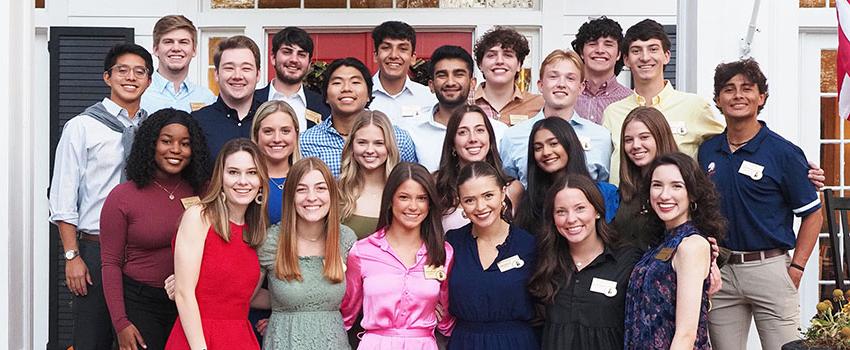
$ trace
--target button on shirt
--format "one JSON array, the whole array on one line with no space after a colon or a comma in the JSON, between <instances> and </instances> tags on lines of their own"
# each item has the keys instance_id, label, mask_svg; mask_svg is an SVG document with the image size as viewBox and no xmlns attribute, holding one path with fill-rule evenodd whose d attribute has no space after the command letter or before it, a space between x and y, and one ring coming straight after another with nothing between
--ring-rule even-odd
<instances>
[{"instance_id":1,"label":"button on shirt","mask_svg":"<svg viewBox=\"0 0 850 350\"><path fill-rule=\"evenodd\" d=\"M55 153L54 173L51 182L49 199L50 221L54 223L63 222L77 226L76 230L95 235L100 233L100 214L106 197L120 181L124 154L121 140L122 134L114 131L102 123L87 115L81 114L66 122ZM128 112L107 98L103 98L102 103L108 112L116 117L126 127L132 126L138 127L142 121L138 113L132 120L128 116Z\"/></svg>"},{"instance_id":2,"label":"button on shirt","mask_svg":"<svg viewBox=\"0 0 850 350\"><path fill-rule=\"evenodd\" d=\"M438 108L439 104L433 104L435 105L424 108L413 118L407 118L397 125L408 132L416 147L416 154L420 164L426 167L428 171L433 172L439 169L442 153L442 148L447 130L446 126L433 120ZM498 147L500 141L504 133L509 128L505 124L497 122L491 122Z\"/></svg>"},{"instance_id":3,"label":"button on shirt","mask_svg":"<svg viewBox=\"0 0 850 350\"><path fill-rule=\"evenodd\" d=\"M590 121L580 117L574 113L569 122L582 142L587 144L590 148L585 150L585 154L588 170L592 178L597 181L603 182L608 180L612 146L611 137L608 130ZM531 119L510 128L506 131L500 143L500 155L506 175L519 179L526 188L527 186L527 179L528 145L533 125L544 118L544 114L542 110Z\"/></svg>"},{"instance_id":4,"label":"button on shirt","mask_svg":"<svg viewBox=\"0 0 850 350\"><path fill-rule=\"evenodd\" d=\"M213 104L192 113L192 115L198 122L205 135L210 152L211 162L217 157L218 153L226 142L236 138L250 138L253 119L255 113L261 102L252 98L252 105L246 116L240 121L237 110L231 108L219 97Z\"/></svg>"},{"instance_id":5,"label":"button on shirt","mask_svg":"<svg viewBox=\"0 0 850 350\"><path fill-rule=\"evenodd\" d=\"M179 91L175 92L173 83L156 71L152 75L151 85L144 93L141 100L141 107L151 114L159 110L167 108L172 108L185 111L189 113L216 102L216 97L208 88L197 85L185 80L180 85Z\"/></svg>"},{"instance_id":6,"label":"button on shirt","mask_svg":"<svg viewBox=\"0 0 850 350\"><path fill-rule=\"evenodd\" d=\"M278 100L283 101L290 105L295 112L299 125L299 130L302 131L307 130L307 122L305 114L306 114L307 104L303 84L296 93L290 96L286 96L284 93L276 91L274 87L274 82L269 83L269 94L266 101Z\"/></svg>"},{"instance_id":7,"label":"button on shirt","mask_svg":"<svg viewBox=\"0 0 850 350\"><path fill-rule=\"evenodd\" d=\"M346 290L340 309L346 330L351 329L362 307L363 315L361 325L366 331L385 330L437 329L445 335L449 336L455 319L446 312L438 322L435 312L435 307L440 304L443 310L448 310L448 278L451 272L453 257L453 249L448 243L444 243L446 258L443 270L447 275L442 281L425 278L424 269L427 258L427 251L424 242L416 254L416 261L413 266L407 267L395 254L387 241L385 229L381 229L370 236L355 243L348 254L346 274ZM400 350L402 344L396 344Z\"/></svg>"},{"instance_id":8,"label":"button on shirt","mask_svg":"<svg viewBox=\"0 0 850 350\"><path fill-rule=\"evenodd\" d=\"M421 84L414 82L410 78L406 78L402 91L394 95L389 94L382 85L379 78L380 71L372 77L373 85L372 100L368 107L369 110L376 111L380 111L387 115L393 123L397 123L404 118L414 117L419 111L428 106L432 106L437 103L436 98L429 88Z\"/></svg>"},{"instance_id":9,"label":"button on shirt","mask_svg":"<svg viewBox=\"0 0 850 350\"><path fill-rule=\"evenodd\" d=\"M612 103L623 99L632 94L632 91L621 84L617 81L616 76L612 76L611 78L601 84L597 87L594 82L587 80L584 83L584 87L576 102L575 110L580 117L593 121L594 123L601 124L603 119L603 113L606 107Z\"/></svg>"},{"instance_id":10,"label":"button on shirt","mask_svg":"<svg viewBox=\"0 0 850 350\"><path fill-rule=\"evenodd\" d=\"M484 90L485 83L481 83L476 89L472 98L472 103L480 107L484 110L486 115L492 119L498 120L509 126L518 124L532 117L542 110L545 103L541 95L534 94L526 91L522 91L518 88L514 88L514 97L500 110L496 110L485 97Z\"/></svg>"},{"instance_id":11,"label":"button on shirt","mask_svg":"<svg viewBox=\"0 0 850 350\"><path fill-rule=\"evenodd\" d=\"M322 160L330 169L334 177L338 177L340 172L341 164L341 154L346 139L333 127L333 116L323 121L317 125L304 131L300 136L299 141L302 157L316 157ZM400 155L401 161L408 162L418 162L415 146L409 134L405 131L394 125L395 136Z\"/></svg>"},{"instance_id":12,"label":"button on shirt","mask_svg":"<svg viewBox=\"0 0 850 350\"><path fill-rule=\"evenodd\" d=\"M809 166L804 154L800 148L769 129L763 121L762 127L753 139L734 152L729 149L726 131L710 139L699 148L699 164L713 181L720 196L721 211L728 220L726 237L722 245L736 251L755 251L773 249L794 249L796 242L793 226L794 216L804 217L819 209L821 205L817 190L807 177Z\"/></svg>"},{"instance_id":13,"label":"button on shirt","mask_svg":"<svg viewBox=\"0 0 850 350\"><path fill-rule=\"evenodd\" d=\"M671 128L675 140L680 151L694 157L701 143L709 138L722 132L725 124L715 118L711 109L705 99L694 94L675 91L668 80L663 90L648 103L643 97L634 93L631 96L609 105L604 112L603 126L610 130L612 140L614 144L614 156L611 160L611 183L618 184L619 180L620 138L621 140L622 125L628 113L636 107L645 105L653 107L663 113Z\"/></svg>"}]
</instances>

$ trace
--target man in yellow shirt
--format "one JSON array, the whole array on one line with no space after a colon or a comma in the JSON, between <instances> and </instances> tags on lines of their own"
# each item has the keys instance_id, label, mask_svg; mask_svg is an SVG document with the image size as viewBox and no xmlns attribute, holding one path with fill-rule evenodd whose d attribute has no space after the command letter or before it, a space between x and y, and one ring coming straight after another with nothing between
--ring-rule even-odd
<instances>
[{"instance_id":1,"label":"man in yellow shirt","mask_svg":"<svg viewBox=\"0 0 850 350\"><path fill-rule=\"evenodd\" d=\"M626 33L621 48L625 63L631 71L635 85L634 92L624 99L609 105L604 112L602 125L611 131L614 150L611 161L611 170L610 183L619 184L619 159L622 124L629 112L637 106L652 106L664 114L670 126L680 151L695 157L699 146L708 138L721 133L724 129L724 124L715 118L707 100L696 95L675 90L663 76L664 66L669 63L671 41L660 24L650 19L646 19L629 28Z\"/></svg>"}]
</instances>

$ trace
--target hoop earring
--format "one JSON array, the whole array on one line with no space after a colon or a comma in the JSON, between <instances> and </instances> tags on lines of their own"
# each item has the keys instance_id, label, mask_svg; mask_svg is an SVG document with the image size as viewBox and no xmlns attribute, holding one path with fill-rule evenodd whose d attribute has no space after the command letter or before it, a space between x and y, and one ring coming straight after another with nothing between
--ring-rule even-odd
<instances>
[{"instance_id":1,"label":"hoop earring","mask_svg":"<svg viewBox=\"0 0 850 350\"><path fill-rule=\"evenodd\" d=\"M461 209L461 215L464 219L468 219L468 217L464 210Z\"/></svg>"},{"instance_id":2,"label":"hoop earring","mask_svg":"<svg viewBox=\"0 0 850 350\"><path fill-rule=\"evenodd\" d=\"M507 209L507 204L505 200L504 201L503 199L502 204L501 216L504 217L506 213Z\"/></svg>"},{"instance_id":3,"label":"hoop earring","mask_svg":"<svg viewBox=\"0 0 850 350\"><path fill-rule=\"evenodd\" d=\"M254 200L255 203L259 205L262 205L264 200L262 192L258 193Z\"/></svg>"},{"instance_id":4,"label":"hoop earring","mask_svg":"<svg viewBox=\"0 0 850 350\"><path fill-rule=\"evenodd\" d=\"M649 204L647 200L646 202L641 205L641 210L638 212L642 215L647 215L649 211L647 208L648 204Z\"/></svg>"},{"instance_id":5,"label":"hoop earring","mask_svg":"<svg viewBox=\"0 0 850 350\"><path fill-rule=\"evenodd\" d=\"M698 203L696 202L691 202L691 203L690 207L691 211L696 211L698 208Z\"/></svg>"},{"instance_id":6,"label":"hoop earring","mask_svg":"<svg viewBox=\"0 0 850 350\"><path fill-rule=\"evenodd\" d=\"M221 203L226 203L227 199L224 191L222 190L220 193L219 199L223 202Z\"/></svg>"}]
</instances>

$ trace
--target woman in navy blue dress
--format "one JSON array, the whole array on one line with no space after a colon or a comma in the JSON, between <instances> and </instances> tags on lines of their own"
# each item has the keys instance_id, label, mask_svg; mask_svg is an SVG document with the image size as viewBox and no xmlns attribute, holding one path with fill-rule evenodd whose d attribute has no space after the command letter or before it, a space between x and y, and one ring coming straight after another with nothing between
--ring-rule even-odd
<instances>
[{"instance_id":1,"label":"woman in navy blue dress","mask_svg":"<svg viewBox=\"0 0 850 350\"><path fill-rule=\"evenodd\" d=\"M527 289L528 280L534 268L536 258L534 237L528 232L509 223L510 204L505 192L507 184L498 171L486 162L472 162L461 169L457 180L460 205L471 223L447 233L446 240L454 247L455 257L453 269L449 277L449 311L456 319L456 324L448 344L448 349L481 350L539 350L539 342L530 323L534 316L534 303Z\"/></svg>"}]
</instances>

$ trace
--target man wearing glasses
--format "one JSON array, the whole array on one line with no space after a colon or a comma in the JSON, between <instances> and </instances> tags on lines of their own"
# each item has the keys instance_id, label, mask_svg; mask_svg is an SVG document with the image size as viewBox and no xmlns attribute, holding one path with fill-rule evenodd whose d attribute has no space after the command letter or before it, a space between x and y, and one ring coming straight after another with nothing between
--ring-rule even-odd
<instances>
[{"instance_id":1,"label":"man wearing glasses","mask_svg":"<svg viewBox=\"0 0 850 350\"><path fill-rule=\"evenodd\" d=\"M104 60L103 80L111 89L110 96L93 105L66 123L55 152L54 174L51 182L49 199L50 221L58 226L66 260L65 273L67 286L74 296L73 304L74 326L73 345L75 349L110 349L113 337L111 323L101 284L101 261L99 241L99 229L100 213L105 199L111 190L124 179L123 168L130 149L135 131L147 116L147 112L140 107L141 96L150 84L152 71L152 58L149 52L141 46L133 44L119 44L110 49Z\"/></svg>"}]
</instances>

